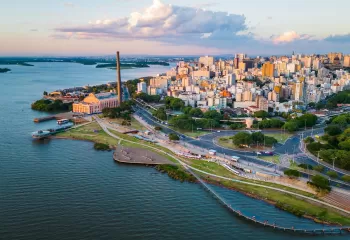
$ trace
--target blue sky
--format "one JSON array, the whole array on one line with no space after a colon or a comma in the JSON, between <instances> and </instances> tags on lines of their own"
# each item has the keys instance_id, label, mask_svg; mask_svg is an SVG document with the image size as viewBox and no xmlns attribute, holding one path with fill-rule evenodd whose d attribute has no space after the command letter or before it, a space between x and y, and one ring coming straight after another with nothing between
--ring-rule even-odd
<instances>
[{"instance_id":1,"label":"blue sky","mask_svg":"<svg viewBox=\"0 0 350 240\"><path fill-rule=\"evenodd\" d=\"M350 52L350 25L347 12L350 7L350 1L342 0L335 0L331 2L324 0L224 0L219 1L205 0L102 0L98 1L86 0L53 0L49 1L39 0L27 1L14 0L1 2L0 15L0 55L96 55L111 54L117 49L127 54L210 54L246 52L250 54L287 54L294 50L305 53L337 51Z\"/></svg>"}]
</instances>

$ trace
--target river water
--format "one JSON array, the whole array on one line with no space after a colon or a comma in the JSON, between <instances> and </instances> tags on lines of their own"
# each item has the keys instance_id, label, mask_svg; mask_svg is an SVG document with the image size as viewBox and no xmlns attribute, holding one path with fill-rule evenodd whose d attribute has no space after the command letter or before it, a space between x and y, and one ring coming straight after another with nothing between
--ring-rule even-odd
<instances>
[{"instance_id":1,"label":"river water","mask_svg":"<svg viewBox=\"0 0 350 240\"><path fill-rule=\"evenodd\" d=\"M0 239L163 239L295 239L308 239L313 237L278 232L255 225L240 219L232 214L207 192L202 189L198 184L182 183L175 181L151 168L146 167L121 165L114 163L111 152L96 152L90 142L63 140L32 141L30 133L54 124L50 122L35 124L33 118L46 114L30 110L30 104L41 96L44 90L49 91L63 88L104 83L115 80L115 71L70 63L34 63L35 67L11 66L12 72L0 75L0 225ZM311 221L299 218L281 211L261 201L255 200L233 191L213 186L218 193L242 211L290 227L323 228ZM165 71L170 67L155 66L145 69L122 70L122 76L124 80L145 76L151 76ZM348 239L349 236L325 236L320 239Z\"/></svg>"}]
</instances>

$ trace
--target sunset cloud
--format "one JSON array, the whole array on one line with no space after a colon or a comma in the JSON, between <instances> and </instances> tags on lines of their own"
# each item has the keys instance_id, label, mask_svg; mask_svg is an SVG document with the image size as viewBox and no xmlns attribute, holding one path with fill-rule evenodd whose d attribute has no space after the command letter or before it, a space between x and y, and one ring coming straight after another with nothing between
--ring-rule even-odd
<instances>
[{"instance_id":1,"label":"sunset cloud","mask_svg":"<svg viewBox=\"0 0 350 240\"><path fill-rule=\"evenodd\" d=\"M247 29L245 22L245 17L242 15L230 14L226 12L220 12L208 11L201 9L188 7L176 6L162 3L160 0L154 0L151 6L141 11L131 13L128 17L113 19L102 19L91 22L84 26L56 28L56 32L61 33L70 33L74 35L78 33L88 35L92 38L105 38L128 39L141 39L146 40L155 39L166 42L170 38L182 38L201 39L204 35L207 39L219 32L223 32L230 35L234 39L239 32Z\"/></svg>"},{"instance_id":2,"label":"sunset cloud","mask_svg":"<svg viewBox=\"0 0 350 240\"><path fill-rule=\"evenodd\" d=\"M278 36L273 36L272 39L273 39L273 43L278 44L284 43L288 43L299 40L307 40L312 38L308 35L304 34L301 35L294 31L287 31L289 32L285 32Z\"/></svg>"}]
</instances>

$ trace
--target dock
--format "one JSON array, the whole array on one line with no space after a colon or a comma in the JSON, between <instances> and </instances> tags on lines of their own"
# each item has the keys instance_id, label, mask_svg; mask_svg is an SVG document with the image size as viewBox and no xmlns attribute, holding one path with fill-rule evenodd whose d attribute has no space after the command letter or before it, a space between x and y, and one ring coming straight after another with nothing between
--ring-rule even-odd
<instances>
[{"instance_id":1,"label":"dock","mask_svg":"<svg viewBox=\"0 0 350 240\"><path fill-rule=\"evenodd\" d=\"M44 122L45 121L56 120L67 119L72 121L76 123L81 123L87 121L83 118L84 116L84 115L79 113L67 112L65 113L61 113L53 115L43 117L39 118L35 118L34 121L36 123Z\"/></svg>"},{"instance_id":2,"label":"dock","mask_svg":"<svg viewBox=\"0 0 350 240\"><path fill-rule=\"evenodd\" d=\"M174 164L165 157L146 149L138 148L124 147L120 145L119 145L115 151L113 155L113 158L116 162L129 164L150 165L151 165Z\"/></svg>"}]
</instances>

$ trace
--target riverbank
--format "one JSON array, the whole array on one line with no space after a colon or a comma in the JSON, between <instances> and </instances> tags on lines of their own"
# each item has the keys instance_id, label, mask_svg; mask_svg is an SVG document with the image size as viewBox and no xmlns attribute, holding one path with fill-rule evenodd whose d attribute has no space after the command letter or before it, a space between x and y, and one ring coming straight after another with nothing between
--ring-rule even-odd
<instances>
[{"instance_id":1,"label":"riverbank","mask_svg":"<svg viewBox=\"0 0 350 240\"><path fill-rule=\"evenodd\" d=\"M339 213L336 210L319 206L313 202L309 202L304 199L303 200L293 195L272 190L261 187L253 186L246 184L241 184L237 182L213 178L205 174L201 174L203 179L210 180L215 180L213 184L219 184L225 187L248 194L255 198L275 205L286 211L293 213L295 215L309 218L313 218L315 222L320 222L345 225L350 225L350 218ZM144 148L148 147L139 144L139 143L148 144L153 147L156 145L137 140L132 137L114 132L112 133L135 143L120 141L111 137L102 130L97 123L91 123L91 124L59 134L57 137L64 137L73 139L86 140L94 142L104 142L108 144L120 145ZM259 184L269 186L277 187L281 189L292 190L288 187L278 185L278 184L258 182ZM309 197L314 195L295 189L292 191ZM174 178L181 178L182 173L177 175L175 171L170 171ZM173 162L178 164L177 160L165 154L162 154ZM232 174L226 170L224 176L232 178ZM206 171L211 172L211 168L205 169L203 170ZM167 152L172 153L169 149L164 150ZM180 165L181 171L186 171ZM163 150L162 146L157 146L158 148ZM152 151L155 149L147 148ZM222 167L216 164L218 168ZM255 183L257 181L251 181Z\"/></svg>"},{"instance_id":2,"label":"riverbank","mask_svg":"<svg viewBox=\"0 0 350 240\"><path fill-rule=\"evenodd\" d=\"M345 216L345 213L340 213L333 209L322 206L320 204L299 198L293 195L259 187L243 184L237 182L225 180L217 178L200 173L198 173L208 183L223 187L239 192L248 196L265 202L299 217L302 217L310 219L317 223L338 226L350 226L350 220L349 216Z\"/></svg>"}]
</instances>

